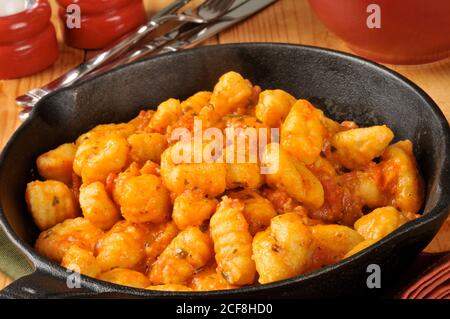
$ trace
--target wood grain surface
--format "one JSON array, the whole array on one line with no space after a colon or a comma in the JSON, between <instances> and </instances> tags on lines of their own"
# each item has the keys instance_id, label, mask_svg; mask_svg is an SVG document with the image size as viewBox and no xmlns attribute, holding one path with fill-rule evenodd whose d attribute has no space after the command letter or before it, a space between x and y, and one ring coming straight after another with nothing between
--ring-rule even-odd
<instances>
[{"instance_id":1,"label":"wood grain surface","mask_svg":"<svg viewBox=\"0 0 450 319\"><path fill-rule=\"evenodd\" d=\"M205 43L206 44L246 42L284 42L320 46L350 52L344 43L324 27L311 11L306 0L279 0L277 3L239 25L232 28ZM59 22L56 16L56 9L55 0L50 0L53 7L53 21L58 30L58 37L60 44L60 56L57 62L51 67L36 75L16 80L0 81L0 150L7 141L12 133L20 124L17 116L18 110L14 102L15 97L28 91L29 89L43 85L81 62L93 54L67 47L62 40ZM450 58L442 61L430 64L417 66L388 66L409 78L420 86L434 99L448 119L450 119ZM440 252L450 250L450 218L443 226L439 233L425 251L431 252ZM166 5L172 0L144 0L149 16ZM11 282L8 278L0 273L0 289Z\"/></svg>"}]
</instances>

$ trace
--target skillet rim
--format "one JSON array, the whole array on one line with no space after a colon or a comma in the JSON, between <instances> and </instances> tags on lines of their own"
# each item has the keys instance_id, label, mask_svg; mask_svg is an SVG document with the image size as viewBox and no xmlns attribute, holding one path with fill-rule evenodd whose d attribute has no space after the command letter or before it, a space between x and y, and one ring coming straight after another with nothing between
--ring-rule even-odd
<instances>
[{"instance_id":1,"label":"skillet rim","mask_svg":"<svg viewBox=\"0 0 450 319\"><path fill-rule=\"evenodd\" d=\"M438 185L442 185L439 200L435 207L420 218L406 224L368 248L354 255L339 262L305 274L268 284L262 285L254 285L236 289L205 292L173 292L153 291L122 286L81 275L83 286L89 289L97 289L92 293L123 293L130 296L149 297L195 298L200 297L224 297L234 294L242 294L269 291L274 288L280 288L318 277L324 273L342 268L362 256L370 254L395 238L405 236L409 233L449 214L450 204L450 196L444 192L450 189L450 152L447 152L442 161L442 173L438 178ZM152 57L116 68L93 78L56 91L49 94L37 103L29 117L12 135L4 147L0 156L0 168L17 136L39 115L39 109L45 101L55 95L69 91L76 91L79 87L101 79L111 74L119 72L123 69L146 63L158 63L158 60L173 59L183 55L194 54L198 51L212 51L226 49L246 49L257 48L270 50L279 48L308 51L314 54L332 56L352 63L366 66L379 73L405 85L422 99L425 105L434 113L442 130L444 142L443 147L450 151L450 127L448 121L442 111L428 94L416 84L404 76L380 64L349 53L315 46L284 43L272 43L250 42L246 43L234 43L200 47ZM37 253L30 245L19 238L7 221L0 201L0 225L8 238L14 245L27 259L35 271L29 275L41 271L61 280L66 278L68 274L65 268Z\"/></svg>"}]
</instances>

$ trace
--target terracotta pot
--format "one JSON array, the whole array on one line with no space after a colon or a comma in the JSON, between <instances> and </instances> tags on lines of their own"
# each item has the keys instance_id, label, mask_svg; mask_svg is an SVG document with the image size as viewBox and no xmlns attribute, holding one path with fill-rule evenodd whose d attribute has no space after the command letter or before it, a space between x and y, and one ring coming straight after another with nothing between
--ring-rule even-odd
<instances>
[{"instance_id":1,"label":"terracotta pot","mask_svg":"<svg viewBox=\"0 0 450 319\"><path fill-rule=\"evenodd\" d=\"M147 18L142 0L57 0L59 5L59 16L64 27L65 42L70 46L82 49L101 49L106 47L117 39L141 25L145 23ZM71 11L67 12L67 7L72 4L79 5L80 13L80 28L70 28L67 23L70 18Z\"/></svg>"},{"instance_id":2,"label":"terracotta pot","mask_svg":"<svg viewBox=\"0 0 450 319\"><path fill-rule=\"evenodd\" d=\"M51 13L51 9L47 0L36 0L35 4L17 13L0 17L0 79L18 78L36 73L46 68L55 62L58 57L58 48L55 30L50 21Z\"/></svg>"},{"instance_id":3,"label":"terracotta pot","mask_svg":"<svg viewBox=\"0 0 450 319\"><path fill-rule=\"evenodd\" d=\"M368 58L382 62L397 64L417 64L435 61L450 56L450 0L435 0L431 1L413 0L309 0L310 4L320 19L328 28L345 41L354 52ZM368 10L370 4L378 4L380 11L380 28L369 28L367 23L368 19L374 11Z\"/></svg>"}]
</instances>

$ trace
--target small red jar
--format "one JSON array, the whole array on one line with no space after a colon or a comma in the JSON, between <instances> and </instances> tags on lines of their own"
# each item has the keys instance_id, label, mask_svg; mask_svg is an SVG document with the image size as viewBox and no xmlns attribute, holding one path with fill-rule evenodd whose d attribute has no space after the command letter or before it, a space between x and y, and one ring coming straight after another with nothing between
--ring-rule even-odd
<instances>
[{"instance_id":1,"label":"small red jar","mask_svg":"<svg viewBox=\"0 0 450 319\"><path fill-rule=\"evenodd\" d=\"M18 78L36 73L46 68L55 62L58 57L58 48L55 30L50 20L51 14L51 9L47 0L37 0L33 6L15 14L0 17L0 79L5 79Z\"/></svg>"},{"instance_id":2,"label":"small red jar","mask_svg":"<svg viewBox=\"0 0 450 319\"><path fill-rule=\"evenodd\" d=\"M65 42L70 46L81 49L101 49L106 47L122 36L145 23L147 18L142 0L57 0L59 4L59 16L64 27ZM78 5L80 10L80 28L69 28L67 23L68 19L73 20L69 15L73 12L67 12L67 7L72 4Z\"/></svg>"}]
</instances>

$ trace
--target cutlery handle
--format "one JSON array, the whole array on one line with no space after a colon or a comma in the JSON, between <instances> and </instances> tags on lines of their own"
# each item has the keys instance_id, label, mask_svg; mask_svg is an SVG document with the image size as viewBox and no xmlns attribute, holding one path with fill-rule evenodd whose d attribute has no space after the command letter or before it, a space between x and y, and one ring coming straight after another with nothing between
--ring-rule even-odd
<instances>
[{"instance_id":1,"label":"cutlery handle","mask_svg":"<svg viewBox=\"0 0 450 319\"><path fill-rule=\"evenodd\" d=\"M97 68L81 79L79 80L86 80L122 65L125 65L139 60L145 57L155 54L158 50L174 40L178 37L193 33L199 29L191 23L183 23L183 24L173 29L164 35L160 36L145 44L141 47L130 51L126 53L119 58L99 68Z\"/></svg>"},{"instance_id":2,"label":"cutlery handle","mask_svg":"<svg viewBox=\"0 0 450 319\"><path fill-rule=\"evenodd\" d=\"M117 41L112 46L96 56L72 70L64 74L60 77L44 86L38 89L31 90L25 95L17 97L16 101L18 105L28 108L32 107L44 96L51 92L74 83L87 74L116 58L127 51L152 31L165 22L175 18L177 11L192 0L176 0L153 16L151 20L147 24L143 25L132 34L125 35Z\"/></svg>"},{"instance_id":3,"label":"cutlery handle","mask_svg":"<svg viewBox=\"0 0 450 319\"><path fill-rule=\"evenodd\" d=\"M89 73L115 58L126 51L141 40L148 34L159 26L164 18L162 18L158 21L152 20L147 24L142 26L133 34L126 37L121 40L111 48L102 52L89 60L79 65L75 68L64 74L60 77L49 83L40 89L47 91L53 91L62 87L64 87L74 83L85 76Z\"/></svg>"}]
</instances>

